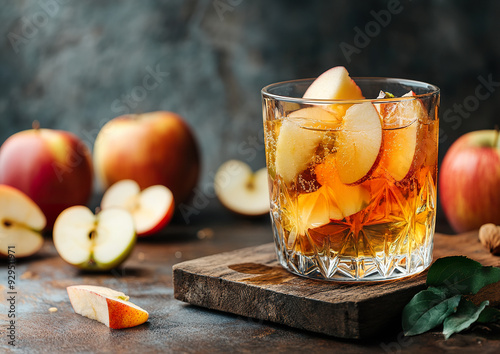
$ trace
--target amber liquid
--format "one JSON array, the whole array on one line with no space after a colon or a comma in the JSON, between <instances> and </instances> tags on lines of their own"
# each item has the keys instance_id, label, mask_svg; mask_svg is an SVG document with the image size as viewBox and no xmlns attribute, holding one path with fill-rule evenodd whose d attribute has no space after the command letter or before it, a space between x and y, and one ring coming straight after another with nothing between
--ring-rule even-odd
<instances>
[{"instance_id":1,"label":"amber liquid","mask_svg":"<svg viewBox=\"0 0 500 354\"><path fill-rule=\"evenodd\" d=\"M372 271L387 277L400 267L411 273L411 267L418 267L426 259L430 260L432 249L432 238L435 220L438 135L438 123L437 119L424 121L417 120L408 126L396 127L384 127L382 135L382 145L376 161L365 177L353 184L346 185L339 181L337 167L339 163L336 148L340 132L336 130L322 130L322 137L308 165L291 181L286 181L276 170L276 144L284 119L266 121L266 155L270 180L272 214L277 243L286 262L302 270L290 269L306 276L313 263L320 263L319 268L325 278L339 271L347 276L360 279ZM395 156L406 148L389 144L405 135L416 134L416 144L414 150L410 147L406 155L411 161L408 171L404 169L405 162L394 161ZM399 175L391 171L400 167L404 170ZM356 267L350 267L348 262L356 262ZM296 257L306 257L297 262Z\"/></svg>"}]
</instances>

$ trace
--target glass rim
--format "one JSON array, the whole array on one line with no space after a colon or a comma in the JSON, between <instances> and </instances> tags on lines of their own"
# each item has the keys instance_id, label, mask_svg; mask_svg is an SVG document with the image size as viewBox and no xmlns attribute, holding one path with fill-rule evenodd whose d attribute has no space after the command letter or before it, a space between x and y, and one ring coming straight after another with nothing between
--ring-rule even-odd
<instances>
[{"instance_id":1,"label":"glass rim","mask_svg":"<svg viewBox=\"0 0 500 354\"><path fill-rule=\"evenodd\" d=\"M387 77L352 77L353 80L357 82L364 81L384 81L404 85L429 89L429 92L421 94L415 94L414 96L387 98L375 98L353 99L315 99L311 98L295 97L280 95L269 92L269 90L278 86L288 84L308 82L309 81L312 83L316 78L297 79L278 82L267 85L260 90L263 97L275 99L276 100L304 104L352 104L368 102L375 103L395 103L403 101L419 99L431 97L440 94L440 88L435 85L416 80Z\"/></svg>"}]
</instances>

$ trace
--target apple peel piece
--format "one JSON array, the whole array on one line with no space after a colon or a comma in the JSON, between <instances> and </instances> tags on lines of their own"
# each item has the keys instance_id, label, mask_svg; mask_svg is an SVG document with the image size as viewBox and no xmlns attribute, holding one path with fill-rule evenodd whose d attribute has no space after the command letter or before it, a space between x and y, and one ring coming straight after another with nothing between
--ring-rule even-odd
<instances>
[{"instance_id":1,"label":"apple peel piece","mask_svg":"<svg viewBox=\"0 0 500 354\"><path fill-rule=\"evenodd\" d=\"M221 165L214 178L214 186L217 197L225 207L234 212L243 215L254 216L263 215L269 212L270 206L267 169L263 168L254 173L250 167L244 162L236 160L230 160Z\"/></svg>"},{"instance_id":2,"label":"apple peel piece","mask_svg":"<svg viewBox=\"0 0 500 354\"><path fill-rule=\"evenodd\" d=\"M106 190L101 202L101 208L103 210L114 207L123 208L130 212L134 220L137 236L141 237L153 234L159 231L167 225L172 218L175 207L174 198L172 192L166 187L162 185L157 185L151 186L141 191L139 184L133 180L127 179L116 182Z\"/></svg>"},{"instance_id":3,"label":"apple peel piece","mask_svg":"<svg viewBox=\"0 0 500 354\"><path fill-rule=\"evenodd\" d=\"M86 206L73 206L63 211L57 218L54 226L53 235L54 246L61 257L68 263L80 268L90 270L110 270L122 263L130 255L136 240L136 236L133 218L128 211L118 208L112 208L104 210L95 215Z\"/></svg>"},{"instance_id":4,"label":"apple peel piece","mask_svg":"<svg viewBox=\"0 0 500 354\"><path fill-rule=\"evenodd\" d=\"M348 109L344 117L342 130L338 133L338 144L336 158L336 166L340 180L345 184L359 184L369 176L369 172L374 168L379 159L382 142L382 123L377 111L371 103L365 102L366 103L354 104Z\"/></svg>"},{"instance_id":5,"label":"apple peel piece","mask_svg":"<svg viewBox=\"0 0 500 354\"><path fill-rule=\"evenodd\" d=\"M43 246L43 236L40 234L46 225L46 218L41 210L27 195L15 188L5 185L0 185L0 254L7 256L9 255L9 247L14 246L15 256L19 258L29 256L37 252Z\"/></svg>"},{"instance_id":6,"label":"apple peel piece","mask_svg":"<svg viewBox=\"0 0 500 354\"><path fill-rule=\"evenodd\" d=\"M68 287L67 288L68 295L73 308L76 313L89 318L100 322L113 329L119 329L128 328L140 325L144 323L148 320L149 316L148 312L136 305L128 301L129 297L123 293L105 287L85 285L77 285Z\"/></svg>"}]
</instances>

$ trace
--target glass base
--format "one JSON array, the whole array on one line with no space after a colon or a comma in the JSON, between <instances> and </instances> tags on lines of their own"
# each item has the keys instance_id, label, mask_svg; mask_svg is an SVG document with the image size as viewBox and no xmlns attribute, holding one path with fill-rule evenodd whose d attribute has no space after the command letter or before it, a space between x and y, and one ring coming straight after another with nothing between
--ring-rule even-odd
<instances>
[{"instance_id":1,"label":"glass base","mask_svg":"<svg viewBox=\"0 0 500 354\"><path fill-rule=\"evenodd\" d=\"M365 257L355 258L351 257L333 256L317 254L305 255L292 249L287 249L277 228L273 224L277 256L280 263L283 267L292 273L301 276L312 279L347 282L380 281L399 279L417 274L423 271L429 267L432 261L432 255L433 245L432 241L427 245L415 249L410 253L383 257L379 258Z\"/></svg>"}]
</instances>

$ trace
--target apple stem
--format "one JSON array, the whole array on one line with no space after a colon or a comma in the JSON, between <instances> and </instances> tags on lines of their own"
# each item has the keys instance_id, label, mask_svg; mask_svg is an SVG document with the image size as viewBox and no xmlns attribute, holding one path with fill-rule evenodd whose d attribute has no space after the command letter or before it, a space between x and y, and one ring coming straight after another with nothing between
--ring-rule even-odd
<instances>
[{"instance_id":1,"label":"apple stem","mask_svg":"<svg viewBox=\"0 0 500 354\"><path fill-rule=\"evenodd\" d=\"M500 129L498 125L496 125L495 128L496 133L495 136L493 143L493 147L497 147L498 146L500 131Z\"/></svg>"},{"instance_id":2,"label":"apple stem","mask_svg":"<svg viewBox=\"0 0 500 354\"><path fill-rule=\"evenodd\" d=\"M101 210L101 209L99 206L95 208L95 215L99 214Z\"/></svg>"},{"instance_id":3,"label":"apple stem","mask_svg":"<svg viewBox=\"0 0 500 354\"><path fill-rule=\"evenodd\" d=\"M32 124L32 129L37 130L41 129L40 128L40 124L38 120L34 120Z\"/></svg>"}]
</instances>

